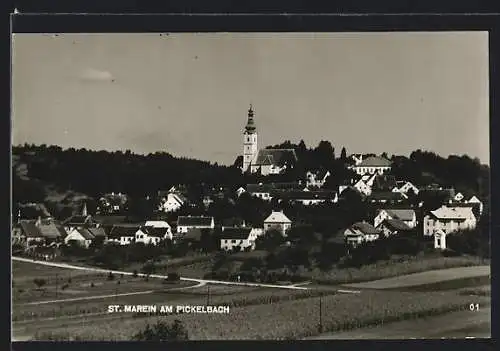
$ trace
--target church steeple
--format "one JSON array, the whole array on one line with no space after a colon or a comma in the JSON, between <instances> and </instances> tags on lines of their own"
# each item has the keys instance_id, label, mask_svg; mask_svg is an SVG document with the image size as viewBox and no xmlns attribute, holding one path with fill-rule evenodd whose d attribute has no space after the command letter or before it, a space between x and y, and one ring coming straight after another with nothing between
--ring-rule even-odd
<instances>
[{"instance_id":1,"label":"church steeple","mask_svg":"<svg viewBox=\"0 0 500 351\"><path fill-rule=\"evenodd\" d=\"M245 172L249 169L256 156L258 152L258 148L257 133L256 126L254 120L254 113L253 108L251 103L248 112L248 118L243 135L244 138L243 143L243 160L242 171Z\"/></svg>"},{"instance_id":2,"label":"church steeple","mask_svg":"<svg viewBox=\"0 0 500 351\"><path fill-rule=\"evenodd\" d=\"M256 126L254 120L254 112L252 106L252 104L251 103L248 112L248 119L247 123L245 127L245 132L251 134L255 133L256 131Z\"/></svg>"}]
</instances>

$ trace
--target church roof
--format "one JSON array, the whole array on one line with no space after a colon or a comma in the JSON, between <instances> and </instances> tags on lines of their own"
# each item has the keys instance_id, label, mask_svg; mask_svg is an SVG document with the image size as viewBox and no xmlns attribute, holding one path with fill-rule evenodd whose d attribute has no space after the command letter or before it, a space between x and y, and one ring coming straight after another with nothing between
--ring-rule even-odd
<instances>
[{"instance_id":1,"label":"church roof","mask_svg":"<svg viewBox=\"0 0 500 351\"><path fill-rule=\"evenodd\" d=\"M248 119L247 123L245 127L245 132L248 133L252 134L256 132L256 126L253 118L254 116L254 112L251 105L248 111Z\"/></svg>"},{"instance_id":2,"label":"church roof","mask_svg":"<svg viewBox=\"0 0 500 351\"><path fill-rule=\"evenodd\" d=\"M258 152L255 162L252 164L257 166L270 165L275 165L281 167L287 164L294 163L298 160L294 149L263 149Z\"/></svg>"}]
</instances>

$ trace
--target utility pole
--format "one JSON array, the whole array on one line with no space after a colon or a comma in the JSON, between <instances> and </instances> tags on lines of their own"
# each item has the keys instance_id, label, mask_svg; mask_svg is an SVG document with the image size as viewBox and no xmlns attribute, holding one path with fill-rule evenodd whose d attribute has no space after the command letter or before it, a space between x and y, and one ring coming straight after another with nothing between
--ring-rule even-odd
<instances>
[{"instance_id":1,"label":"utility pole","mask_svg":"<svg viewBox=\"0 0 500 351\"><path fill-rule=\"evenodd\" d=\"M319 299L319 332L321 333L323 329L322 322L322 296L320 296Z\"/></svg>"}]
</instances>

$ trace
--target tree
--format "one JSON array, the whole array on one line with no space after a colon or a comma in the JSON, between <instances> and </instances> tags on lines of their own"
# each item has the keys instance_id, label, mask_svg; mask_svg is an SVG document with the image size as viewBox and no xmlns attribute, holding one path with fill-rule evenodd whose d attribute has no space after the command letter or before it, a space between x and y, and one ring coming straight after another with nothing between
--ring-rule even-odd
<instances>
[{"instance_id":1,"label":"tree","mask_svg":"<svg viewBox=\"0 0 500 351\"><path fill-rule=\"evenodd\" d=\"M270 229L263 235L257 238L255 243L256 245L256 249L268 250L271 251L275 249L285 242L285 238L281 232L275 229Z\"/></svg>"},{"instance_id":2,"label":"tree","mask_svg":"<svg viewBox=\"0 0 500 351\"><path fill-rule=\"evenodd\" d=\"M343 147L341 151L340 158L340 159L342 162L346 162L347 160L347 152L345 147Z\"/></svg>"},{"instance_id":3,"label":"tree","mask_svg":"<svg viewBox=\"0 0 500 351\"><path fill-rule=\"evenodd\" d=\"M189 340L188 331L180 320L175 320L172 324L168 324L163 321L159 320L152 326L148 323L145 328L145 329L134 335L133 339L137 341L161 341L184 340Z\"/></svg>"}]
</instances>

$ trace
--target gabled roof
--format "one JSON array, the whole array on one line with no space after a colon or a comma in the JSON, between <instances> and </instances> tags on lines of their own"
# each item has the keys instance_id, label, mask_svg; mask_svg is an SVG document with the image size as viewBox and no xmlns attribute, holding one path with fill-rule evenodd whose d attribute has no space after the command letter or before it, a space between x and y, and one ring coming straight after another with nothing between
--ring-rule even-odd
<instances>
[{"instance_id":1,"label":"gabled roof","mask_svg":"<svg viewBox=\"0 0 500 351\"><path fill-rule=\"evenodd\" d=\"M167 228L150 227L146 226L144 227L142 227L141 230L150 236L159 237L161 238L165 236L168 232Z\"/></svg>"},{"instance_id":2,"label":"gabled roof","mask_svg":"<svg viewBox=\"0 0 500 351\"><path fill-rule=\"evenodd\" d=\"M273 211L264 221L264 223L291 223L291 220L282 212Z\"/></svg>"},{"instance_id":3,"label":"gabled roof","mask_svg":"<svg viewBox=\"0 0 500 351\"><path fill-rule=\"evenodd\" d=\"M479 199L479 198L474 195L475 196L473 196L467 201L470 203L482 203Z\"/></svg>"},{"instance_id":4,"label":"gabled roof","mask_svg":"<svg viewBox=\"0 0 500 351\"><path fill-rule=\"evenodd\" d=\"M392 190L396 185L396 180L394 176L390 175L377 175L374 180L373 186L377 189L384 190Z\"/></svg>"},{"instance_id":5,"label":"gabled roof","mask_svg":"<svg viewBox=\"0 0 500 351\"><path fill-rule=\"evenodd\" d=\"M451 207L443 206L438 209L430 212L433 216L439 219L449 219L464 220L470 218L475 217L472 210L472 207Z\"/></svg>"},{"instance_id":6,"label":"gabled roof","mask_svg":"<svg viewBox=\"0 0 500 351\"><path fill-rule=\"evenodd\" d=\"M117 225L113 226L108 236L110 238L131 237L135 236L135 234L141 227L141 225L134 224L136 225Z\"/></svg>"},{"instance_id":7,"label":"gabled roof","mask_svg":"<svg viewBox=\"0 0 500 351\"><path fill-rule=\"evenodd\" d=\"M384 226L392 230L404 231L411 230L411 229L406 223L401 220L395 219L386 219L382 223L381 222L377 228Z\"/></svg>"},{"instance_id":8,"label":"gabled roof","mask_svg":"<svg viewBox=\"0 0 500 351\"><path fill-rule=\"evenodd\" d=\"M35 223L35 220L21 220L19 224L24 234L28 237L42 237L42 235Z\"/></svg>"},{"instance_id":9,"label":"gabled roof","mask_svg":"<svg viewBox=\"0 0 500 351\"><path fill-rule=\"evenodd\" d=\"M88 229L84 228L79 228L81 229L76 229L79 234L86 240L91 240L95 238L95 237Z\"/></svg>"},{"instance_id":10,"label":"gabled roof","mask_svg":"<svg viewBox=\"0 0 500 351\"><path fill-rule=\"evenodd\" d=\"M145 222L145 226L147 227L164 228L171 228L171 227L168 222L159 220L149 220Z\"/></svg>"},{"instance_id":11,"label":"gabled roof","mask_svg":"<svg viewBox=\"0 0 500 351\"><path fill-rule=\"evenodd\" d=\"M43 237L53 239L63 236L63 235L59 228L53 223L49 223L51 224L39 224L38 228Z\"/></svg>"},{"instance_id":12,"label":"gabled roof","mask_svg":"<svg viewBox=\"0 0 500 351\"><path fill-rule=\"evenodd\" d=\"M257 166L268 165L275 165L281 167L287 164L292 164L297 161L297 157L294 149L260 149L253 165Z\"/></svg>"},{"instance_id":13,"label":"gabled roof","mask_svg":"<svg viewBox=\"0 0 500 351\"><path fill-rule=\"evenodd\" d=\"M350 229L356 233L361 234L367 235L376 234L380 234L380 231L377 229L372 225L366 222L357 222L350 226L348 229Z\"/></svg>"},{"instance_id":14,"label":"gabled roof","mask_svg":"<svg viewBox=\"0 0 500 351\"><path fill-rule=\"evenodd\" d=\"M219 236L222 239L238 239L243 240L248 238L252 230L251 228L224 227L222 231Z\"/></svg>"},{"instance_id":15,"label":"gabled roof","mask_svg":"<svg viewBox=\"0 0 500 351\"><path fill-rule=\"evenodd\" d=\"M199 216L179 216L177 222L177 226L206 226L208 227L212 225L213 217Z\"/></svg>"},{"instance_id":16,"label":"gabled roof","mask_svg":"<svg viewBox=\"0 0 500 351\"><path fill-rule=\"evenodd\" d=\"M94 237L98 237L102 236L104 237L106 236L106 232L105 232L104 228L88 228L88 230Z\"/></svg>"},{"instance_id":17,"label":"gabled roof","mask_svg":"<svg viewBox=\"0 0 500 351\"><path fill-rule=\"evenodd\" d=\"M384 212L385 210L392 219L396 219L404 221L411 221L414 219L415 215L415 211L411 209L383 209Z\"/></svg>"},{"instance_id":18,"label":"gabled roof","mask_svg":"<svg viewBox=\"0 0 500 351\"><path fill-rule=\"evenodd\" d=\"M84 225L90 222L91 222L92 217L90 215L86 216L78 215L74 215L76 216L72 216L63 221L63 224L66 225Z\"/></svg>"},{"instance_id":19,"label":"gabled roof","mask_svg":"<svg viewBox=\"0 0 500 351\"><path fill-rule=\"evenodd\" d=\"M365 159L358 165L354 167L390 167L392 163L388 160L384 158L377 156L373 156Z\"/></svg>"}]
</instances>

